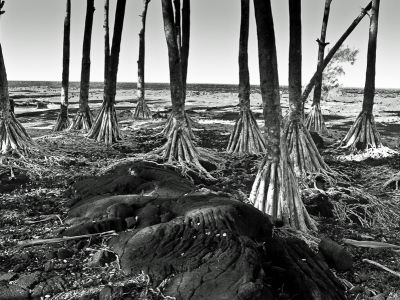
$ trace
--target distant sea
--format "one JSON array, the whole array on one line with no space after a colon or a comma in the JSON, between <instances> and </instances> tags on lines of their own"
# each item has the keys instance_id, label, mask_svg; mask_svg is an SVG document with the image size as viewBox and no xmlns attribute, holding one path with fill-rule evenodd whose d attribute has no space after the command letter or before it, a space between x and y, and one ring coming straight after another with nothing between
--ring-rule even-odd
<instances>
[{"instance_id":1,"label":"distant sea","mask_svg":"<svg viewBox=\"0 0 400 300\"><path fill-rule=\"evenodd\" d=\"M238 84L205 84L203 83L199 84L189 83L186 89L190 91L207 92L205 91L235 93L238 91ZM55 81L9 81L9 87L14 88L20 87L24 88L35 87L46 87L50 89L57 89L61 87L61 82ZM169 83L146 83L146 88L150 90L162 90L169 89ZM127 90L132 89L136 89L136 82L117 82L117 88ZM360 94L363 92L363 88L355 87L341 87L342 92L350 94ZM400 94L400 89L391 88L383 89L377 88L377 93L384 94ZM101 89L103 86L103 82L91 82L89 87L96 89ZM251 89L253 93L259 93L260 89L258 85L252 85ZM79 82L70 82L70 86L73 88L79 88ZM281 86L280 88L282 92L287 93L287 86Z\"/></svg>"}]
</instances>

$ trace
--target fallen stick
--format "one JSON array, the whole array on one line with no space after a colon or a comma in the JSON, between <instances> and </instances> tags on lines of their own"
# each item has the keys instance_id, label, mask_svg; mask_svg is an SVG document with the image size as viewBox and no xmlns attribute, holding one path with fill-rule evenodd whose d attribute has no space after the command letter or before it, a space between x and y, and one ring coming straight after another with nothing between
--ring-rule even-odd
<instances>
[{"instance_id":1,"label":"fallen stick","mask_svg":"<svg viewBox=\"0 0 400 300\"><path fill-rule=\"evenodd\" d=\"M115 231L113 230L101 233L90 234L75 236L66 236L58 238L44 239L21 241L18 242L18 246L23 247L38 245L43 244L57 243L67 241L86 238L97 237L102 237L106 236L117 235Z\"/></svg>"},{"instance_id":2,"label":"fallen stick","mask_svg":"<svg viewBox=\"0 0 400 300\"><path fill-rule=\"evenodd\" d=\"M383 265L380 264L380 263L367 259L363 259L362 261L376 266L398 277L400 277L400 273L399 273L388 268Z\"/></svg>"},{"instance_id":3,"label":"fallen stick","mask_svg":"<svg viewBox=\"0 0 400 300\"><path fill-rule=\"evenodd\" d=\"M375 249L384 248L395 248L400 249L400 246L398 245L391 244L382 242L370 241L361 241L349 239L343 239L343 242L346 244L351 245L357 247L371 248Z\"/></svg>"},{"instance_id":4,"label":"fallen stick","mask_svg":"<svg viewBox=\"0 0 400 300\"><path fill-rule=\"evenodd\" d=\"M28 224L35 224L48 221L53 219L57 219L59 220L61 225L63 225L63 222L60 216L55 214L53 215L51 215L45 216L45 218L38 220L32 220L28 218L24 219L25 223Z\"/></svg>"}]
</instances>

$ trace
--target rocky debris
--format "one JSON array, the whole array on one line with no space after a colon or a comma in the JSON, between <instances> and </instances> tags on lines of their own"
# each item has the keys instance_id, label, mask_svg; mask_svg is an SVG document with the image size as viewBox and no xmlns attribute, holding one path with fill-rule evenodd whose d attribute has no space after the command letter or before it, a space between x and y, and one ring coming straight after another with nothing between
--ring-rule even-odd
<instances>
[{"instance_id":1,"label":"rocky debris","mask_svg":"<svg viewBox=\"0 0 400 300\"><path fill-rule=\"evenodd\" d=\"M20 287L27 289L31 288L36 284L40 282L41 278L41 272L37 271L36 272L24 274L21 274L17 280L14 283Z\"/></svg>"},{"instance_id":2,"label":"rocky debris","mask_svg":"<svg viewBox=\"0 0 400 300\"><path fill-rule=\"evenodd\" d=\"M8 282L14 279L17 275L16 273L12 272L6 272L4 273L0 273L0 281L4 281Z\"/></svg>"},{"instance_id":3,"label":"rocky debris","mask_svg":"<svg viewBox=\"0 0 400 300\"><path fill-rule=\"evenodd\" d=\"M23 300L25 299L29 299L29 291L25 288L19 286L15 284L10 285L3 281L0 281L0 300L15 300L19 299Z\"/></svg>"},{"instance_id":4,"label":"rocky debris","mask_svg":"<svg viewBox=\"0 0 400 300\"><path fill-rule=\"evenodd\" d=\"M35 299L36 299L42 296L49 295L53 295L62 292L66 290L66 283L64 279L60 276L54 276L36 285L31 292L31 297Z\"/></svg>"},{"instance_id":5,"label":"rocky debris","mask_svg":"<svg viewBox=\"0 0 400 300\"><path fill-rule=\"evenodd\" d=\"M328 238L323 238L319 244L319 250L324 256L329 265L339 271L347 271L353 268L353 259L350 253L346 251L346 249L340 245Z\"/></svg>"}]
</instances>

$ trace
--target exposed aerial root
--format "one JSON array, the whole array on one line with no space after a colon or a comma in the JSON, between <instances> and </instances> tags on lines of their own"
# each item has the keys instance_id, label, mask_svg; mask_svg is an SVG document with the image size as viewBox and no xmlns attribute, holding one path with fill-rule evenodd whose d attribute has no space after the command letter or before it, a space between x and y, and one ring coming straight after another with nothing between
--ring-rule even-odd
<instances>
[{"instance_id":1,"label":"exposed aerial root","mask_svg":"<svg viewBox=\"0 0 400 300\"><path fill-rule=\"evenodd\" d=\"M253 185L249 200L258 209L272 216L273 221L283 221L284 224L300 231L317 230L316 225L309 215L301 199L298 186L297 181L289 164L286 151L282 151L279 160L266 156L263 160Z\"/></svg>"},{"instance_id":2,"label":"exposed aerial root","mask_svg":"<svg viewBox=\"0 0 400 300\"><path fill-rule=\"evenodd\" d=\"M121 137L117 119L115 108L113 105L109 105L105 104L107 105L103 105L97 117L95 122L90 130L87 135L87 137L93 139L97 141L104 141L106 145L110 145L122 139Z\"/></svg>"},{"instance_id":3,"label":"exposed aerial root","mask_svg":"<svg viewBox=\"0 0 400 300\"><path fill-rule=\"evenodd\" d=\"M133 118L136 119L151 119L152 117L151 111L150 110L144 98L142 98L138 100L137 105L135 109Z\"/></svg>"},{"instance_id":4,"label":"exposed aerial root","mask_svg":"<svg viewBox=\"0 0 400 300\"><path fill-rule=\"evenodd\" d=\"M172 113L168 116L168 118L161 133L164 137L169 137L174 129L176 120ZM185 113L185 120L186 124L185 126L189 133L191 138L194 139L195 139L192 129L193 120Z\"/></svg>"},{"instance_id":5,"label":"exposed aerial root","mask_svg":"<svg viewBox=\"0 0 400 300\"><path fill-rule=\"evenodd\" d=\"M323 116L321 110L320 105L318 104L314 104L309 114L306 119L305 123L305 127L310 131L316 132L323 135L328 133Z\"/></svg>"},{"instance_id":6,"label":"exposed aerial root","mask_svg":"<svg viewBox=\"0 0 400 300\"><path fill-rule=\"evenodd\" d=\"M202 166L201 161L206 161L215 164L215 158L205 151L197 149L193 142L191 131L186 123L186 120L177 120L176 118L172 118L172 128L168 137L167 143L163 146L154 152L161 155L163 159L172 164L177 164L181 166L184 172L193 171L210 179L214 179L214 177Z\"/></svg>"},{"instance_id":7,"label":"exposed aerial root","mask_svg":"<svg viewBox=\"0 0 400 300\"><path fill-rule=\"evenodd\" d=\"M67 129L71 126L71 122L68 116L63 113L61 113L59 114L54 127L53 130L53 132L57 132L66 130Z\"/></svg>"},{"instance_id":8,"label":"exposed aerial root","mask_svg":"<svg viewBox=\"0 0 400 300\"><path fill-rule=\"evenodd\" d=\"M69 130L81 130L85 132L87 132L91 129L93 122L93 115L89 108L86 109L88 110L84 111L79 110L72 123L70 127L69 126Z\"/></svg>"},{"instance_id":9,"label":"exposed aerial root","mask_svg":"<svg viewBox=\"0 0 400 300\"><path fill-rule=\"evenodd\" d=\"M292 120L287 123L284 130L284 135L286 139L290 161L293 167L293 171L297 177L303 178L309 175L317 174L326 175L332 174L334 173L324 161L317 148L309 132L301 121L294 121Z\"/></svg>"},{"instance_id":10,"label":"exposed aerial root","mask_svg":"<svg viewBox=\"0 0 400 300\"><path fill-rule=\"evenodd\" d=\"M365 112L361 112L341 143L341 148L349 148L353 151L358 150L364 151L370 148L377 148L382 147L382 144L379 132L377 131L376 126L373 115Z\"/></svg>"},{"instance_id":11,"label":"exposed aerial root","mask_svg":"<svg viewBox=\"0 0 400 300\"><path fill-rule=\"evenodd\" d=\"M227 153L240 154L259 154L265 152L265 144L263 136L253 115L250 109L246 110L241 110L239 118L236 122L232 133L231 134L227 149Z\"/></svg>"},{"instance_id":12,"label":"exposed aerial root","mask_svg":"<svg viewBox=\"0 0 400 300\"><path fill-rule=\"evenodd\" d=\"M33 142L28 134L22 125L15 117L14 113L10 112L7 116L0 118L0 141L1 145L0 152L2 154L6 154L11 152L15 152L19 154L22 152L27 152L27 150L33 146Z\"/></svg>"}]
</instances>

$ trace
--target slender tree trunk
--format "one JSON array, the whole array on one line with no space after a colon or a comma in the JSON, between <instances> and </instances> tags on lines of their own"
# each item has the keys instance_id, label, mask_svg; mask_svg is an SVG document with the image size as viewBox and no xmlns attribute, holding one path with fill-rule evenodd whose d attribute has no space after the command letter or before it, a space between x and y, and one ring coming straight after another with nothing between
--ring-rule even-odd
<instances>
[{"instance_id":1,"label":"slender tree trunk","mask_svg":"<svg viewBox=\"0 0 400 300\"><path fill-rule=\"evenodd\" d=\"M289 0L290 29L289 59L289 99L290 115L290 119L298 121L302 118L302 104L301 100L302 78L302 45L301 12L301 0Z\"/></svg>"},{"instance_id":2,"label":"slender tree trunk","mask_svg":"<svg viewBox=\"0 0 400 300\"><path fill-rule=\"evenodd\" d=\"M239 104L242 109L250 109L250 81L248 63L248 48L249 26L249 13L250 9L249 0L241 0L241 23L240 27L239 48L239 54L238 58L239 68Z\"/></svg>"},{"instance_id":3,"label":"slender tree trunk","mask_svg":"<svg viewBox=\"0 0 400 300\"><path fill-rule=\"evenodd\" d=\"M267 150L256 177L252 189L249 199L255 207L272 216L273 221L281 220L285 223L297 229L307 231L309 228L316 229L314 224L304 207L299 195L299 191L296 178L294 177L290 166L288 160L285 141L281 139L280 131L281 129L281 112L278 75L277 60L274 27L270 0L254 0L257 29L259 61L260 77L260 83L266 131Z\"/></svg>"},{"instance_id":4,"label":"slender tree trunk","mask_svg":"<svg viewBox=\"0 0 400 300\"><path fill-rule=\"evenodd\" d=\"M290 115L289 120L285 126L284 135L287 143L289 156L295 173L298 177L302 178L310 174L319 173L325 174L330 170L323 160L311 136L303 122L303 115L304 113L301 97L302 55L301 28L301 0L289 0L290 28L289 63L289 101Z\"/></svg>"},{"instance_id":5,"label":"slender tree trunk","mask_svg":"<svg viewBox=\"0 0 400 300\"><path fill-rule=\"evenodd\" d=\"M1 44L0 45L0 101L0 107L1 119L8 119L10 115L10 103L8 87L8 83L7 76Z\"/></svg>"},{"instance_id":6,"label":"slender tree trunk","mask_svg":"<svg viewBox=\"0 0 400 300\"><path fill-rule=\"evenodd\" d=\"M377 35L378 33L378 24L379 12L380 0L373 0L370 20L369 35L368 47L367 58L366 77L365 82L363 104L363 110L368 114L372 114L374 101L375 91L375 85L376 63Z\"/></svg>"},{"instance_id":7,"label":"slender tree trunk","mask_svg":"<svg viewBox=\"0 0 400 300\"><path fill-rule=\"evenodd\" d=\"M183 0L182 11L182 35L181 54L182 74L183 90L184 98L186 98L187 75L188 67L189 50L190 44L190 11L191 13L190 2L192 0Z\"/></svg>"},{"instance_id":8,"label":"slender tree trunk","mask_svg":"<svg viewBox=\"0 0 400 300\"><path fill-rule=\"evenodd\" d=\"M137 105L134 114L134 118L141 119L147 119L151 118L151 113L145 101L145 38L146 22L148 6L150 0L143 0L143 9L141 15L140 14L141 20L141 24L142 26L139 33L139 55L137 63L138 65L137 93L138 99Z\"/></svg>"},{"instance_id":9,"label":"slender tree trunk","mask_svg":"<svg viewBox=\"0 0 400 300\"><path fill-rule=\"evenodd\" d=\"M87 6L85 22L83 45L82 56L81 76L80 87L79 110L72 124L71 129L85 129L86 131L90 129L92 125L92 118L90 110L88 103L89 99L90 77L90 72L91 62L90 58L91 46L92 33L93 21L93 17L95 9L94 4L94 0L87 0Z\"/></svg>"},{"instance_id":10,"label":"slender tree trunk","mask_svg":"<svg viewBox=\"0 0 400 300\"><path fill-rule=\"evenodd\" d=\"M265 143L262 134L252 113L250 107L250 81L248 63L248 49L249 23L250 5L249 0L241 0L241 17L239 43L239 53L238 57L239 71L239 99L240 113L230 137L227 149L227 153L244 154L258 154L265 151Z\"/></svg>"},{"instance_id":11,"label":"slender tree trunk","mask_svg":"<svg viewBox=\"0 0 400 300\"><path fill-rule=\"evenodd\" d=\"M104 93L106 93L106 88L108 80L109 69L110 51L110 47L109 26L109 0L105 0L104 11L104 24L103 26L105 30L105 34L104 41L105 42L104 47Z\"/></svg>"},{"instance_id":12,"label":"slender tree trunk","mask_svg":"<svg viewBox=\"0 0 400 300\"><path fill-rule=\"evenodd\" d=\"M321 70L323 66L325 49L326 45L327 45L326 40L326 35L329 18L330 11L330 7L332 0L326 0L325 3L324 13L323 18L321 30L321 34L319 39L317 39L318 47L318 54L317 75L314 90L313 105L319 105L321 101L322 85L323 76Z\"/></svg>"},{"instance_id":13,"label":"slender tree trunk","mask_svg":"<svg viewBox=\"0 0 400 300\"><path fill-rule=\"evenodd\" d=\"M93 126L87 136L98 141L103 141L107 144L111 144L119 140L120 140L120 134L115 108L115 102L117 78L120 48L126 5L126 0L118 0L116 8L114 28L111 51L108 62L108 73L106 74L104 98L102 107ZM107 47L107 39L105 43Z\"/></svg>"},{"instance_id":14,"label":"slender tree trunk","mask_svg":"<svg viewBox=\"0 0 400 300\"><path fill-rule=\"evenodd\" d=\"M162 155L162 157L170 163L177 163L186 171L190 170L213 180L213 178L206 169L202 166L201 161L207 161L212 163L216 163L216 158L203 150L201 151L196 148L193 142L193 134L190 126L190 122L185 113L185 91L183 77L183 63L186 59L186 64L185 68L187 68L187 59L189 51L189 40L182 41L181 29L184 33L184 39L189 39L189 32L190 16L190 7L183 7L183 23L181 27L180 0L162 0L162 11L164 23L164 29L168 50L170 77L170 84L172 108L172 112L163 133L168 139L165 145L156 151ZM182 50L182 42L188 49ZM183 3L188 5L188 0ZM186 53L184 58L182 53Z\"/></svg>"},{"instance_id":15,"label":"slender tree trunk","mask_svg":"<svg viewBox=\"0 0 400 300\"><path fill-rule=\"evenodd\" d=\"M365 150L369 148L378 148L382 146L381 138L379 133L377 130L373 115L373 109L375 89L376 56L378 25L380 0L373 0L372 5L370 21L369 35L367 59L366 78L365 83L363 103L362 111L361 112L345 137L342 142L342 148L349 148L352 150Z\"/></svg>"},{"instance_id":16,"label":"slender tree trunk","mask_svg":"<svg viewBox=\"0 0 400 300\"><path fill-rule=\"evenodd\" d=\"M164 28L166 40L168 48L169 65L170 75L170 84L172 107L172 115L179 119L184 119L184 99L183 95L182 72L181 62L180 55L180 44L177 43L178 39L180 41L179 35L176 30L181 26L176 25L174 20L174 16L172 4L170 0L162 0L162 5L164 24ZM178 18L176 15L181 15L175 11L175 20ZM174 4L178 1L174 0Z\"/></svg>"},{"instance_id":17,"label":"slender tree trunk","mask_svg":"<svg viewBox=\"0 0 400 300\"><path fill-rule=\"evenodd\" d=\"M138 66L138 74L137 89L137 93L138 99L144 99L145 97L145 39L146 21L148 5L150 1L151 0L143 0L143 8L141 16L141 25L142 25L141 29L139 33L139 57L137 62Z\"/></svg>"},{"instance_id":18,"label":"slender tree trunk","mask_svg":"<svg viewBox=\"0 0 400 300\"><path fill-rule=\"evenodd\" d=\"M317 78L323 71L330 62L333 57L337 51L342 45L347 38L349 36L372 7L372 2L370 2L361 12L348 28L334 45L326 56L324 60L323 65L321 69L316 71L304 90L302 95L302 99L303 103L306 101L314 86Z\"/></svg>"},{"instance_id":19,"label":"slender tree trunk","mask_svg":"<svg viewBox=\"0 0 400 300\"><path fill-rule=\"evenodd\" d=\"M62 81L61 102L60 113L53 131L61 131L69 127L68 110L69 86L69 75L70 53L70 31L71 9L71 0L66 0L66 14L64 22L63 52L63 60Z\"/></svg>"}]
</instances>

